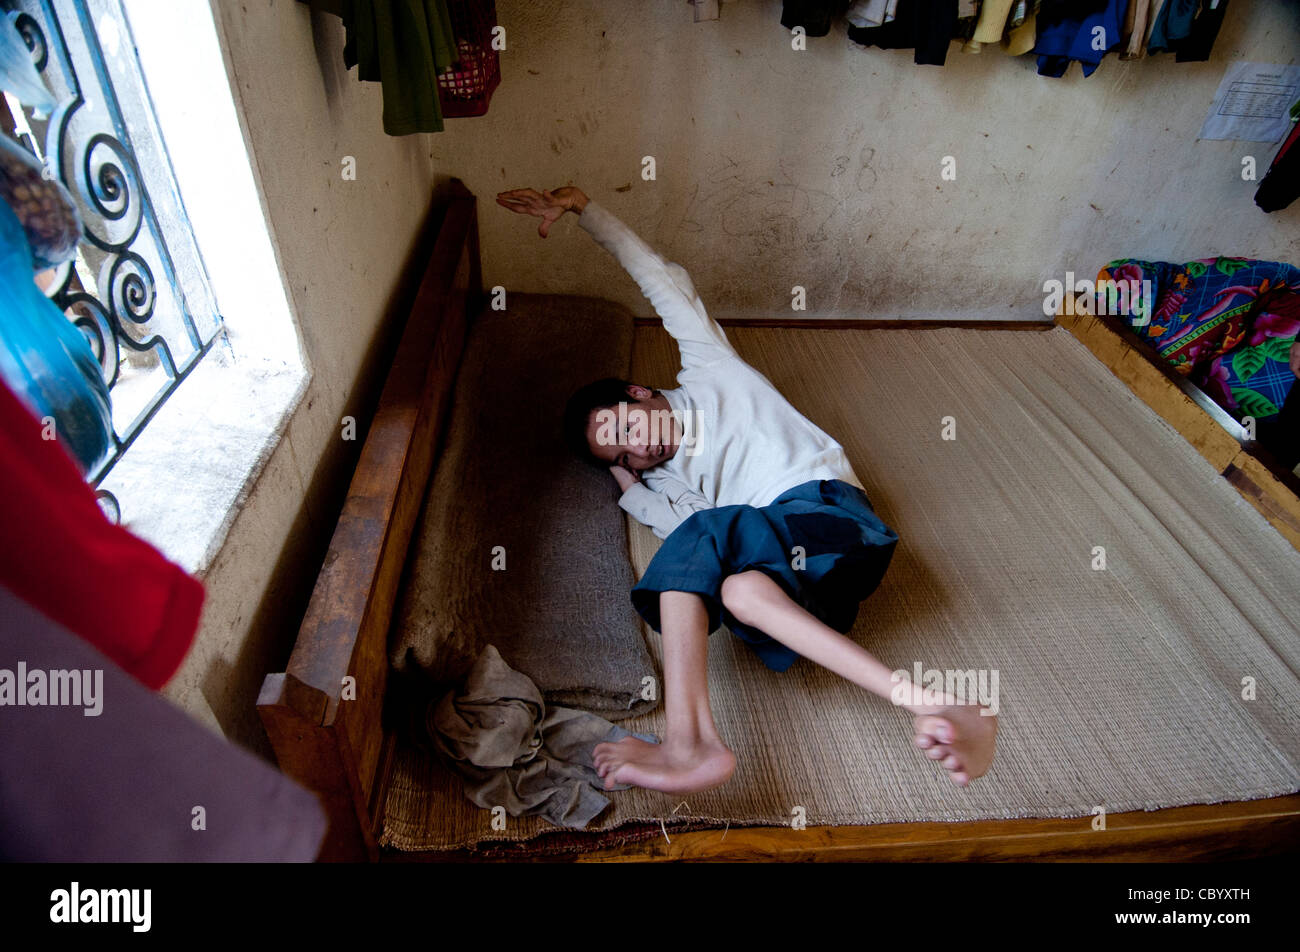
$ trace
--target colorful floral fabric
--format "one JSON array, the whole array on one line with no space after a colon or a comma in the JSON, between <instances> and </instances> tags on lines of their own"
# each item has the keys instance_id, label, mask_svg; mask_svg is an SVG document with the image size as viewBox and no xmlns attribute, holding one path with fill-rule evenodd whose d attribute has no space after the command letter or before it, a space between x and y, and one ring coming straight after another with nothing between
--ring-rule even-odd
<instances>
[{"instance_id":1,"label":"colorful floral fabric","mask_svg":"<svg viewBox=\"0 0 1300 952\"><path fill-rule=\"evenodd\" d=\"M1300 327L1300 269L1288 264L1218 256L1180 264L1123 259L1110 262L1098 273L1098 290L1109 287L1108 314L1124 312L1123 289L1140 285L1120 283L1150 281L1151 300L1120 317L1140 336L1147 340L1176 370L1239 421L1246 415L1260 421L1277 415L1296 380L1288 359Z\"/></svg>"}]
</instances>

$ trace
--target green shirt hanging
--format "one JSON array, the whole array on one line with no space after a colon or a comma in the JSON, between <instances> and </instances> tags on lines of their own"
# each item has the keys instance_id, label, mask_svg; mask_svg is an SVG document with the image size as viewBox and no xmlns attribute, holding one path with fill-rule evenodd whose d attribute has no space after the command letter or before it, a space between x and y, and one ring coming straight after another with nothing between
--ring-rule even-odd
<instances>
[{"instance_id":1,"label":"green shirt hanging","mask_svg":"<svg viewBox=\"0 0 1300 952\"><path fill-rule=\"evenodd\" d=\"M359 66L359 80L381 82L383 93L383 125L386 133L393 136L444 131L444 122L439 98L437 76L458 60L457 42L445 0L342 0L338 3L346 32L344 62L346 67Z\"/></svg>"}]
</instances>

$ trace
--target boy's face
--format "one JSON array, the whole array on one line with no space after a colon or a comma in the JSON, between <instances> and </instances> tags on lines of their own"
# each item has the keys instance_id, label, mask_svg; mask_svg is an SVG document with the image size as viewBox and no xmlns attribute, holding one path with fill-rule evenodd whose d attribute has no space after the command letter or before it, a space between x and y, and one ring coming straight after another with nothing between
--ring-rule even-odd
<instances>
[{"instance_id":1,"label":"boy's face","mask_svg":"<svg viewBox=\"0 0 1300 952\"><path fill-rule=\"evenodd\" d=\"M615 407L593 411L589 418L587 434L588 446L597 458L636 472L644 471L671 458L677 450L670 412L655 401L653 391L642 387L632 386L628 389L630 400Z\"/></svg>"}]
</instances>

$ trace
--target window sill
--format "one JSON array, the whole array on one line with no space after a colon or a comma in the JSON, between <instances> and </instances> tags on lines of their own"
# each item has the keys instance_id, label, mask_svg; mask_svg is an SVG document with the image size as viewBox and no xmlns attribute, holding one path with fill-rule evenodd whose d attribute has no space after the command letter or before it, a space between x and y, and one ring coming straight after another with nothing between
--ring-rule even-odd
<instances>
[{"instance_id":1,"label":"window sill","mask_svg":"<svg viewBox=\"0 0 1300 952\"><path fill-rule=\"evenodd\" d=\"M122 525L150 542L192 574L202 576L211 565L305 391L309 376L302 367L275 361L232 360L220 340L165 403L100 485L120 501Z\"/></svg>"}]
</instances>

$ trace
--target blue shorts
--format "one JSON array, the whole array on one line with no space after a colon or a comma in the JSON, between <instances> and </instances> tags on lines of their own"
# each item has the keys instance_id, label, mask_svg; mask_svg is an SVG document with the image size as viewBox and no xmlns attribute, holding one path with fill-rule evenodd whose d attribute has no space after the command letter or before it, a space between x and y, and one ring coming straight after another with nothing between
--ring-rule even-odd
<instances>
[{"instance_id":1,"label":"blue shorts","mask_svg":"<svg viewBox=\"0 0 1300 952\"><path fill-rule=\"evenodd\" d=\"M711 633L722 623L751 647L771 670L784 671L799 657L797 653L756 628L739 623L721 604L721 586L726 577L754 568L769 576L795 601L834 630L846 633L854 626L860 603L877 588L892 558L899 536L876 516L864 491L839 480L813 480L791 489L766 506L731 505L695 512L670 534L631 593L633 606L651 627L660 632L659 594L668 590L698 594L707 606Z\"/></svg>"}]
</instances>

